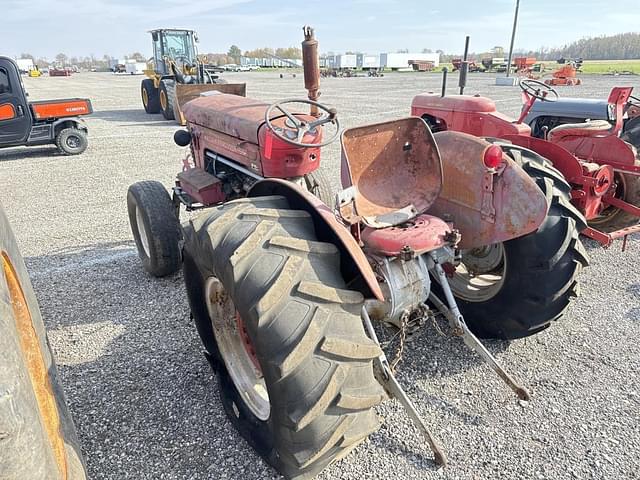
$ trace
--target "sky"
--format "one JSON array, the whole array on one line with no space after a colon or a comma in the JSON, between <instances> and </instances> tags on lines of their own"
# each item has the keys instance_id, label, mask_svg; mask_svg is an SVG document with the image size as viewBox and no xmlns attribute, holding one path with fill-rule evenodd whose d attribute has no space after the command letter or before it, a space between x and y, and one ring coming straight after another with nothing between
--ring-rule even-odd
<instances>
[{"instance_id":1,"label":"sky","mask_svg":"<svg viewBox=\"0 0 640 480\"><path fill-rule=\"evenodd\" d=\"M195 29L200 36L199 52L225 53L231 44L237 44L243 51L261 47L280 47L299 46L302 39L302 26L307 23L315 28L321 52L361 51L368 53L394 52L401 48L416 51L441 49L448 53L459 53L464 49L464 35L471 35L471 51L486 51L497 45L508 47L516 0L451 0L447 1L409 0L197 0L1 0L3 21L0 36L0 54L15 56L23 52L52 59L61 52L69 56L110 55L118 57L138 51L145 56L151 56L150 29L175 27ZM612 0L608 2L589 0L521 0L519 22L515 48L523 50L560 46L582 37L636 31L640 31L639 0Z\"/></svg>"}]
</instances>

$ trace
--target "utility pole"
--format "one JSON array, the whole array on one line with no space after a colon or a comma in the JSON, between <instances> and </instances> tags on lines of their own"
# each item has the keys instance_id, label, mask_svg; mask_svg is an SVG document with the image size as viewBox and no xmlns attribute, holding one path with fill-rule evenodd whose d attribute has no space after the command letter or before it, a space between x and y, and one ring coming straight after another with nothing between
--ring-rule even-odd
<instances>
[{"instance_id":1,"label":"utility pole","mask_svg":"<svg viewBox=\"0 0 640 480\"><path fill-rule=\"evenodd\" d=\"M506 77L509 77L511 70L512 58L515 38L516 32L520 0L516 0L516 5L514 19L511 39L509 52L506 73Z\"/></svg>"}]
</instances>

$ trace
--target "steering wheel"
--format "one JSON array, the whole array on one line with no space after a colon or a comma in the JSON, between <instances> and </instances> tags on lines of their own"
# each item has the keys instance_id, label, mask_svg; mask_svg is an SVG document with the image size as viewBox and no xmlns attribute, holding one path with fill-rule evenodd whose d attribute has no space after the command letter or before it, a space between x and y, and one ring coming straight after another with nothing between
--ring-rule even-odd
<instances>
[{"instance_id":1,"label":"steering wheel","mask_svg":"<svg viewBox=\"0 0 640 480\"><path fill-rule=\"evenodd\" d=\"M528 95L539 100L543 101L554 102L558 100L559 96L556 90L550 86L542 82L535 80L529 79L525 79L520 81L519 85L522 90ZM553 97L549 97L548 94L553 94Z\"/></svg>"},{"instance_id":2,"label":"steering wheel","mask_svg":"<svg viewBox=\"0 0 640 480\"><path fill-rule=\"evenodd\" d=\"M340 126L337 117L337 110L334 108L330 108L313 100L292 98L283 100L272 104L268 107L265 113L265 122L267 126L276 137L281 140L293 145L306 148L316 148L328 145L337 139L340 133ZM293 103L306 104L314 106L325 112L326 114L310 122L301 119L287 110L284 105ZM306 133L313 133L315 129L329 122L334 125L336 129L333 135L320 143L306 143L301 141ZM288 138L285 133L287 131L279 127L275 127L272 123L271 116L274 110L278 110L287 117L286 127L295 131L295 138Z\"/></svg>"}]
</instances>

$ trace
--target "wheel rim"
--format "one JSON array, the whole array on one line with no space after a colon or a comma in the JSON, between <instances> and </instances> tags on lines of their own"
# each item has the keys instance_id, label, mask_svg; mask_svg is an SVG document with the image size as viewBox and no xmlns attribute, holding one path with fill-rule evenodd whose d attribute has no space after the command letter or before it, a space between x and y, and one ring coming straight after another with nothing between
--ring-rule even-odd
<instances>
[{"instance_id":1,"label":"wheel rim","mask_svg":"<svg viewBox=\"0 0 640 480\"><path fill-rule=\"evenodd\" d=\"M449 280L449 284L455 296L466 301L477 303L487 301L494 297L503 287L506 275L507 263L504 247L502 243L497 243L488 246L462 251L462 260Z\"/></svg>"},{"instance_id":2,"label":"wheel rim","mask_svg":"<svg viewBox=\"0 0 640 480\"><path fill-rule=\"evenodd\" d=\"M141 209L136 206L136 224L140 239L145 255L150 259L150 254L149 241L145 227L143 215Z\"/></svg>"},{"instance_id":3,"label":"wheel rim","mask_svg":"<svg viewBox=\"0 0 640 480\"><path fill-rule=\"evenodd\" d=\"M162 109L165 110L167 109L167 99L166 94L164 90L161 90L160 95L160 101Z\"/></svg>"},{"instance_id":4,"label":"wheel rim","mask_svg":"<svg viewBox=\"0 0 640 480\"><path fill-rule=\"evenodd\" d=\"M145 88L144 90L143 88L142 93L142 98L144 107L147 107L148 105L148 94Z\"/></svg>"},{"instance_id":5,"label":"wheel rim","mask_svg":"<svg viewBox=\"0 0 640 480\"><path fill-rule=\"evenodd\" d=\"M205 286L207 307L218 347L230 377L248 408L258 419L265 421L270 417L270 402L263 375L242 321L231 299L225 291L221 282L216 277L210 277L207 281Z\"/></svg>"},{"instance_id":6,"label":"wheel rim","mask_svg":"<svg viewBox=\"0 0 640 480\"><path fill-rule=\"evenodd\" d=\"M78 149L80 145L80 138L74 135L71 135L67 137L66 142L65 142L68 147L72 149Z\"/></svg>"},{"instance_id":7,"label":"wheel rim","mask_svg":"<svg viewBox=\"0 0 640 480\"><path fill-rule=\"evenodd\" d=\"M622 210L616 207L610 206L602 210L599 215L588 222L592 226L597 227L601 225L606 224L620 214ZM619 199L624 200L626 192L626 183L624 175L617 172L614 173L614 182L616 183L616 187L614 197Z\"/></svg>"}]
</instances>

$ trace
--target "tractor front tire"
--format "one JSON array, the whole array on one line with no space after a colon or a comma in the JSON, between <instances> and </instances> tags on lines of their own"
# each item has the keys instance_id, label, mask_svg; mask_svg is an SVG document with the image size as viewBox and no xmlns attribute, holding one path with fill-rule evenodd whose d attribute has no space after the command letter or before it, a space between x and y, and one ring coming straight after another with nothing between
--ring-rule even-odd
<instances>
[{"instance_id":1,"label":"tractor front tire","mask_svg":"<svg viewBox=\"0 0 640 480\"><path fill-rule=\"evenodd\" d=\"M481 338L515 339L530 336L543 330L565 313L571 299L579 294L578 276L584 266L588 266L588 257L579 237L579 232L586 227L585 219L570 202L570 187L560 172L545 159L534 152L511 144L497 141L498 145L535 181L547 198L549 209L547 215L537 231L505 242L462 253L463 268L459 267L449 281L460 309L470 329ZM472 273L465 273L468 267Z\"/></svg>"},{"instance_id":2,"label":"tractor front tire","mask_svg":"<svg viewBox=\"0 0 640 480\"><path fill-rule=\"evenodd\" d=\"M159 90L155 86L153 79L144 79L141 84L141 95L144 108L146 113L151 114L155 114L161 111Z\"/></svg>"},{"instance_id":3,"label":"tractor front tire","mask_svg":"<svg viewBox=\"0 0 640 480\"><path fill-rule=\"evenodd\" d=\"M128 190L127 203L129 220L139 256L146 271L157 278L173 274L181 267L181 245L182 235L181 228L175 207L165 187L157 181L142 181L131 185Z\"/></svg>"},{"instance_id":4,"label":"tractor front tire","mask_svg":"<svg viewBox=\"0 0 640 480\"><path fill-rule=\"evenodd\" d=\"M288 479L310 479L333 461L343 457L378 428L379 422L373 408L387 397L374 376L373 360L381 353L380 349L365 333L360 315L365 300L360 292L349 290L341 274L339 252L333 244L318 241L311 216L307 212L291 209L285 197L272 196L235 200L197 217L185 227L184 274L191 311L213 367L217 372L223 405L230 420L250 445L270 464ZM253 377L245 378L241 365L251 365L246 356L258 363ZM248 347L231 347L245 331ZM236 322L243 322L245 330L241 330Z\"/></svg>"},{"instance_id":5,"label":"tractor front tire","mask_svg":"<svg viewBox=\"0 0 640 480\"><path fill-rule=\"evenodd\" d=\"M160 81L160 89L159 96L161 112L166 120L174 120L175 118L174 110L175 96L175 80L166 79Z\"/></svg>"},{"instance_id":6,"label":"tractor front tire","mask_svg":"<svg viewBox=\"0 0 640 480\"><path fill-rule=\"evenodd\" d=\"M77 155L83 153L88 146L88 140L86 131L73 127L69 128L66 128L59 131L55 139L55 144L60 152L66 155Z\"/></svg>"},{"instance_id":7,"label":"tractor front tire","mask_svg":"<svg viewBox=\"0 0 640 480\"><path fill-rule=\"evenodd\" d=\"M4 212L0 206L0 453L0 477L4 480L63 480L83 480L87 478L73 421L60 384L56 367L36 298L22 257L16 245L16 241Z\"/></svg>"},{"instance_id":8,"label":"tractor front tire","mask_svg":"<svg viewBox=\"0 0 640 480\"><path fill-rule=\"evenodd\" d=\"M326 205L333 209L335 202L335 195L328 177L324 171L318 169L304 176L305 186L308 191L319 199Z\"/></svg>"}]
</instances>

